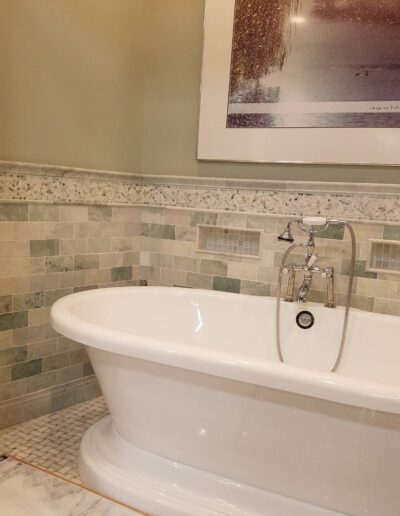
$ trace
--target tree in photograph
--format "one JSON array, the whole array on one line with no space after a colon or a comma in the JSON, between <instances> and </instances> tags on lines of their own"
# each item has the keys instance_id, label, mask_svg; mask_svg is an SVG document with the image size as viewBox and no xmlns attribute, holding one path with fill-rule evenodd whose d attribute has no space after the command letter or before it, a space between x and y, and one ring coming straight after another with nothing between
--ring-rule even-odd
<instances>
[{"instance_id":1,"label":"tree in photograph","mask_svg":"<svg viewBox=\"0 0 400 516\"><path fill-rule=\"evenodd\" d=\"M273 70L282 70L290 50L290 36L294 26L290 22L290 18L297 14L301 0L236 0L235 7L233 42L230 85L231 95L252 85L259 86L259 80Z\"/></svg>"}]
</instances>

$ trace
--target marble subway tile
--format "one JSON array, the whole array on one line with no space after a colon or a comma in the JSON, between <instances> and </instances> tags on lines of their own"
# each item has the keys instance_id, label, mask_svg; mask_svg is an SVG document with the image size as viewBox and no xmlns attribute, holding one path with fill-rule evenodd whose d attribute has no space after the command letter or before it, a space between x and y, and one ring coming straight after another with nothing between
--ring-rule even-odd
<instances>
[{"instance_id":1,"label":"marble subway tile","mask_svg":"<svg viewBox=\"0 0 400 516\"><path fill-rule=\"evenodd\" d=\"M373 311L376 312L381 313L389 315L393 315L400 316L400 300L396 299L397 300L391 299L386 299L378 297L374 297Z\"/></svg>"},{"instance_id":2,"label":"marble subway tile","mask_svg":"<svg viewBox=\"0 0 400 516\"><path fill-rule=\"evenodd\" d=\"M59 220L62 222L88 222L88 206L59 206Z\"/></svg>"},{"instance_id":3,"label":"marble subway tile","mask_svg":"<svg viewBox=\"0 0 400 516\"><path fill-rule=\"evenodd\" d=\"M28 258L13 258L12 263L12 276L25 276L37 274L43 274L45 271L45 261L44 257L33 257Z\"/></svg>"},{"instance_id":4,"label":"marble subway tile","mask_svg":"<svg viewBox=\"0 0 400 516\"><path fill-rule=\"evenodd\" d=\"M8 349L0 350L0 365L1 367L10 365L25 361L27 357L27 348L24 344L23 346L18 346Z\"/></svg>"},{"instance_id":5,"label":"marble subway tile","mask_svg":"<svg viewBox=\"0 0 400 516\"><path fill-rule=\"evenodd\" d=\"M15 312L0 314L0 332L12 329L20 328L28 326L28 313L25 309L25 311Z\"/></svg>"},{"instance_id":6,"label":"marble subway tile","mask_svg":"<svg viewBox=\"0 0 400 516\"><path fill-rule=\"evenodd\" d=\"M34 376L40 374L42 371L42 359L40 358L38 359L30 360L16 364L12 365L11 370L11 377L12 381Z\"/></svg>"},{"instance_id":7,"label":"marble subway tile","mask_svg":"<svg viewBox=\"0 0 400 516\"><path fill-rule=\"evenodd\" d=\"M62 353L49 356L43 357L42 362L42 368L43 372L47 372L52 371L66 367L71 365L71 352Z\"/></svg>"},{"instance_id":8,"label":"marble subway tile","mask_svg":"<svg viewBox=\"0 0 400 516\"><path fill-rule=\"evenodd\" d=\"M173 267L177 270L181 270L189 272L199 272L200 268L201 260L192 257L180 256L173 256ZM167 256L169 255L164 255Z\"/></svg>"},{"instance_id":9,"label":"marble subway tile","mask_svg":"<svg viewBox=\"0 0 400 516\"><path fill-rule=\"evenodd\" d=\"M27 393L27 388L28 384L27 380L23 377L19 378L13 379L13 381L7 384L1 386L0 393L0 402L1 402L22 396ZM14 367L19 367L19 365L10 367L12 371Z\"/></svg>"},{"instance_id":10,"label":"marble subway tile","mask_svg":"<svg viewBox=\"0 0 400 516\"><path fill-rule=\"evenodd\" d=\"M66 255L64 256L53 256L45 258L45 270L47 273L60 272L66 272L74 270L74 257Z\"/></svg>"},{"instance_id":11,"label":"marble subway tile","mask_svg":"<svg viewBox=\"0 0 400 516\"><path fill-rule=\"evenodd\" d=\"M43 204L30 204L28 208L29 221L43 221L50 222L48 221L59 222L59 206L55 205Z\"/></svg>"},{"instance_id":12,"label":"marble subway tile","mask_svg":"<svg viewBox=\"0 0 400 516\"><path fill-rule=\"evenodd\" d=\"M61 239L59 238L67 239L73 237L74 228L72 223L66 223L53 222L49 223L44 223L44 239Z\"/></svg>"},{"instance_id":13,"label":"marble subway tile","mask_svg":"<svg viewBox=\"0 0 400 516\"><path fill-rule=\"evenodd\" d=\"M255 281L241 280L240 291L241 294L260 296L270 296L270 284Z\"/></svg>"},{"instance_id":14,"label":"marble subway tile","mask_svg":"<svg viewBox=\"0 0 400 516\"><path fill-rule=\"evenodd\" d=\"M74 269L77 270L87 270L97 268L99 268L100 264L100 255L98 254L89 254L87 255L75 255L74 258Z\"/></svg>"},{"instance_id":15,"label":"marble subway tile","mask_svg":"<svg viewBox=\"0 0 400 516\"><path fill-rule=\"evenodd\" d=\"M12 302L13 299L11 295L8 295L4 296L0 296L0 314L7 313L11 312L12 310L13 305Z\"/></svg>"},{"instance_id":16,"label":"marble subway tile","mask_svg":"<svg viewBox=\"0 0 400 516\"><path fill-rule=\"evenodd\" d=\"M43 222L14 222L13 225L13 236L14 240L31 240L35 239L39 240L40 239L44 239L44 226Z\"/></svg>"},{"instance_id":17,"label":"marble subway tile","mask_svg":"<svg viewBox=\"0 0 400 516\"><path fill-rule=\"evenodd\" d=\"M14 226L12 223L8 222L0 222L0 241L12 241L14 238Z\"/></svg>"},{"instance_id":18,"label":"marble subway tile","mask_svg":"<svg viewBox=\"0 0 400 516\"><path fill-rule=\"evenodd\" d=\"M227 276L228 270L228 263L223 261L211 260L202 259L200 263L200 273L205 274L209 274L215 276Z\"/></svg>"},{"instance_id":19,"label":"marble subway tile","mask_svg":"<svg viewBox=\"0 0 400 516\"><path fill-rule=\"evenodd\" d=\"M88 219L89 221L100 222L111 222L112 220L112 207L108 206L89 206L88 211Z\"/></svg>"},{"instance_id":20,"label":"marble subway tile","mask_svg":"<svg viewBox=\"0 0 400 516\"><path fill-rule=\"evenodd\" d=\"M64 289L59 289L47 291L45 293L45 306L47 307L51 307L54 302L63 297L72 293L74 289L70 288L62 288Z\"/></svg>"},{"instance_id":21,"label":"marble subway tile","mask_svg":"<svg viewBox=\"0 0 400 516\"><path fill-rule=\"evenodd\" d=\"M257 280L258 270L258 265L256 264L240 263L236 262L230 262L228 265L228 276L233 278L237 278L247 280Z\"/></svg>"},{"instance_id":22,"label":"marble subway tile","mask_svg":"<svg viewBox=\"0 0 400 516\"><path fill-rule=\"evenodd\" d=\"M186 282L188 287L196 289L202 289L213 290L213 276L194 272L188 272Z\"/></svg>"},{"instance_id":23,"label":"marble subway tile","mask_svg":"<svg viewBox=\"0 0 400 516\"><path fill-rule=\"evenodd\" d=\"M164 222L164 208L152 207L144 207L141 211L141 215L140 219L142 223L148 223L163 224Z\"/></svg>"},{"instance_id":24,"label":"marble subway tile","mask_svg":"<svg viewBox=\"0 0 400 516\"><path fill-rule=\"evenodd\" d=\"M161 269L160 276L160 281L163 283L174 286L186 286L186 271L180 271L168 269Z\"/></svg>"},{"instance_id":25,"label":"marble subway tile","mask_svg":"<svg viewBox=\"0 0 400 516\"><path fill-rule=\"evenodd\" d=\"M112 207L112 222L129 223L139 223L141 220L142 209L138 207Z\"/></svg>"},{"instance_id":26,"label":"marble subway tile","mask_svg":"<svg viewBox=\"0 0 400 516\"><path fill-rule=\"evenodd\" d=\"M16 329L13 332L13 343L15 346L19 346L27 344L33 342L43 340L44 336L44 325L40 326L36 326Z\"/></svg>"},{"instance_id":27,"label":"marble subway tile","mask_svg":"<svg viewBox=\"0 0 400 516\"><path fill-rule=\"evenodd\" d=\"M250 229L262 229L266 233L276 235L277 231L277 217L270 217L259 215L247 215L246 220L246 227Z\"/></svg>"},{"instance_id":28,"label":"marble subway tile","mask_svg":"<svg viewBox=\"0 0 400 516\"><path fill-rule=\"evenodd\" d=\"M47 240L30 240L30 257L45 256L51 256L58 255L59 251L59 244L58 240L52 239Z\"/></svg>"},{"instance_id":29,"label":"marble subway tile","mask_svg":"<svg viewBox=\"0 0 400 516\"><path fill-rule=\"evenodd\" d=\"M88 253L88 240L83 238L76 238L72 239L59 239L59 255L68 255L83 254Z\"/></svg>"},{"instance_id":30,"label":"marble subway tile","mask_svg":"<svg viewBox=\"0 0 400 516\"><path fill-rule=\"evenodd\" d=\"M166 208L164 214L164 223L179 226L189 226L190 220L190 211L185 209L170 209Z\"/></svg>"},{"instance_id":31,"label":"marble subway tile","mask_svg":"<svg viewBox=\"0 0 400 516\"><path fill-rule=\"evenodd\" d=\"M87 244L87 251L89 254L92 253L104 253L111 252L111 237L107 237L103 238L98 238L88 239ZM75 254L81 254L79 252ZM84 252L83 250L82 255Z\"/></svg>"},{"instance_id":32,"label":"marble subway tile","mask_svg":"<svg viewBox=\"0 0 400 516\"><path fill-rule=\"evenodd\" d=\"M115 267L111 269L111 280L112 282L129 280L132 279L132 266L127 266L123 267Z\"/></svg>"},{"instance_id":33,"label":"marble subway tile","mask_svg":"<svg viewBox=\"0 0 400 516\"><path fill-rule=\"evenodd\" d=\"M400 240L400 226L384 226L384 229L383 238L387 240Z\"/></svg>"},{"instance_id":34,"label":"marble subway tile","mask_svg":"<svg viewBox=\"0 0 400 516\"><path fill-rule=\"evenodd\" d=\"M386 281L375 279L371 279L360 277L359 276L357 286L357 294L363 296L374 297L378 295L380 298L384 298L395 299L398 295L398 283L394 281Z\"/></svg>"},{"instance_id":35,"label":"marble subway tile","mask_svg":"<svg viewBox=\"0 0 400 516\"><path fill-rule=\"evenodd\" d=\"M50 339L42 341L27 344L27 356L28 360L36 359L55 354L57 353L57 338L52 338L54 339Z\"/></svg>"},{"instance_id":36,"label":"marble subway tile","mask_svg":"<svg viewBox=\"0 0 400 516\"><path fill-rule=\"evenodd\" d=\"M0 203L0 221L28 221L28 204L19 204L13 203L15 204Z\"/></svg>"},{"instance_id":37,"label":"marble subway tile","mask_svg":"<svg viewBox=\"0 0 400 516\"><path fill-rule=\"evenodd\" d=\"M0 384L5 384L10 382L11 380L11 367L9 366L2 366L4 367L0 367Z\"/></svg>"},{"instance_id":38,"label":"marble subway tile","mask_svg":"<svg viewBox=\"0 0 400 516\"><path fill-rule=\"evenodd\" d=\"M197 238L197 228L195 227L181 226L175 226L175 239L178 240L190 241L195 242Z\"/></svg>"},{"instance_id":39,"label":"marble subway tile","mask_svg":"<svg viewBox=\"0 0 400 516\"><path fill-rule=\"evenodd\" d=\"M213 290L220 291L230 292L235 293L240 293L240 286L241 280L239 279L229 278L225 277L213 276Z\"/></svg>"},{"instance_id":40,"label":"marble subway tile","mask_svg":"<svg viewBox=\"0 0 400 516\"><path fill-rule=\"evenodd\" d=\"M192 226L196 226L200 224L209 225L215 225L217 221L217 214L215 213L207 212L195 211L191 211L190 214L190 225Z\"/></svg>"},{"instance_id":41,"label":"marble subway tile","mask_svg":"<svg viewBox=\"0 0 400 516\"><path fill-rule=\"evenodd\" d=\"M123 264L123 256L121 252L115 252L111 253L104 253L99 255L100 263L99 261L99 266L100 268L104 268L121 267Z\"/></svg>"},{"instance_id":42,"label":"marble subway tile","mask_svg":"<svg viewBox=\"0 0 400 516\"><path fill-rule=\"evenodd\" d=\"M31 292L53 290L59 288L60 282L60 273L56 272L57 273L47 273L47 274L31 276L29 279L29 289L25 289L25 291L29 291Z\"/></svg>"},{"instance_id":43,"label":"marble subway tile","mask_svg":"<svg viewBox=\"0 0 400 516\"><path fill-rule=\"evenodd\" d=\"M44 307L42 308L32 309L28 310L28 325L31 326L42 326L48 324L50 324L49 309L50 308Z\"/></svg>"},{"instance_id":44,"label":"marble subway tile","mask_svg":"<svg viewBox=\"0 0 400 516\"><path fill-rule=\"evenodd\" d=\"M242 228L246 227L246 215L241 213L219 212L217 215L216 225L224 227L229 227Z\"/></svg>"},{"instance_id":45,"label":"marble subway tile","mask_svg":"<svg viewBox=\"0 0 400 516\"><path fill-rule=\"evenodd\" d=\"M13 295L13 311L21 311L34 308L40 308L44 306L44 292L43 291L39 292L36 292L20 294Z\"/></svg>"},{"instance_id":46,"label":"marble subway tile","mask_svg":"<svg viewBox=\"0 0 400 516\"><path fill-rule=\"evenodd\" d=\"M74 287L78 287L86 283L86 271L72 271L70 272L63 272L60 276L60 287L63 288Z\"/></svg>"}]
</instances>

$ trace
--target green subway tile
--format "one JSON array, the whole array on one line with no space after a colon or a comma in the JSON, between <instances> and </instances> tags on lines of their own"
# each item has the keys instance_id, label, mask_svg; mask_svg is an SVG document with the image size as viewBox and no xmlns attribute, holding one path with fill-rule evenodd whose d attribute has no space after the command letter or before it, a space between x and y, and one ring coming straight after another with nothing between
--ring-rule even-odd
<instances>
[{"instance_id":1,"label":"green subway tile","mask_svg":"<svg viewBox=\"0 0 400 516\"><path fill-rule=\"evenodd\" d=\"M149 236L150 234L150 230L151 224L149 223L144 223L140 224L140 236Z\"/></svg>"},{"instance_id":2,"label":"green subway tile","mask_svg":"<svg viewBox=\"0 0 400 516\"><path fill-rule=\"evenodd\" d=\"M175 238L175 226L171 225L153 224L153 222L150 226L150 229L149 236L153 238L158 238L174 240Z\"/></svg>"},{"instance_id":3,"label":"green subway tile","mask_svg":"<svg viewBox=\"0 0 400 516\"><path fill-rule=\"evenodd\" d=\"M216 260L212 260L202 259L200 266L200 273L213 275L216 276L226 276L228 267L226 262Z\"/></svg>"},{"instance_id":4,"label":"green subway tile","mask_svg":"<svg viewBox=\"0 0 400 516\"><path fill-rule=\"evenodd\" d=\"M52 240L30 240L30 256L50 256L57 255L59 251L59 241L51 239Z\"/></svg>"},{"instance_id":5,"label":"green subway tile","mask_svg":"<svg viewBox=\"0 0 400 516\"><path fill-rule=\"evenodd\" d=\"M356 277L374 278L373 279L377 278L377 273L373 272L366 272L366 261L360 260L355 260L354 275ZM342 262L341 274L346 275L350 275L350 271L351 259L343 259Z\"/></svg>"},{"instance_id":6,"label":"green subway tile","mask_svg":"<svg viewBox=\"0 0 400 516\"><path fill-rule=\"evenodd\" d=\"M6 295L4 296L0 296L0 314L12 312L12 296L10 295Z\"/></svg>"},{"instance_id":7,"label":"green subway tile","mask_svg":"<svg viewBox=\"0 0 400 516\"><path fill-rule=\"evenodd\" d=\"M0 317L0 332L12 329L20 328L28 326L28 311L22 311L20 312L16 312L1 314Z\"/></svg>"},{"instance_id":8,"label":"green subway tile","mask_svg":"<svg viewBox=\"0 0 400 516\"><path fill-rule=\"evenodd\" d=\"M81 349L79 349L71 351L71 365L88 362L89 359L85 348Z\"/></svg>"},{"instance_id":9,"label":"green subway tile","mask_svg":"<svg viewBox=\"0 0 400 516\"><path fill-rule=\"evenodd\" d=\"M271 288L270 284L260 282L244 280L241 280L241 284L240 293L243 294L259 296L269 296Z\"/></svg>"},{"instance_id":10,"label":"green subway tile","mask_svg":"<svg viewBox=\"0 0 400 516\"><path fill-rule=\"evenodd\" d=\"M13 296L13 309L16 311L21 311L36 308L40 308L44 306L44 292L35 292L33 293L21 294L17 294Z\"/></svg>"},{"instance_id":11,"label":"green subway tile","mask_svg":"<svg viewBox=\"0 0 400 516\"><path fill-rule=\"evenodd\" d=\"M40 374L35 376L31 376L28 381L28 391L29 393L38 391L39 390L47 389L55 386L56 384L56 372L50 372L48 373Z\"/></svg>"},{"instance_id":12,"label":"green subway tile","mask_svg":"<svg viewBox=\"0 0 400 516\"><path fill-rule=\"evenodd\" d=\"M344 236L345 228L345 226L340 224L330 224L327 229L324 230L324 231L317 234L318 238L334 239L343 240Z\"/></svg>"},{"instance_id":13,"label":"green subway tile","mask_svg":"<svg viewBox=\"0 0 400 516\"><path fill-rule=\"evenodd\" d=\"M22 204L0 204L0 221L28 221L28 205Z\"/></svg>"},{"instance_id":14,"label":"green subway tile","mask_svg":"<svg viewBox=\"0 0 400 516\"><path fill-rule=\"evenodd\" d=\"M112 208L108 206L89 206L88 213L88 220L92 222L111 222L112 218Z\"/></svg>"},{"instance_id":15,"label":"green subway tile","mask_svg":"<svg viewBox=\"0 0 400 516\"><path fill-rule=\"evenodd\" d=\"M74 260L73 256L47 256L45 259L45 268L46 272L66 272L74 270Z\"/></svg>"},{"instance_id":16,"label":"green subway tile","mask_svg":"<svg viewBox=\"0 0 400 516\"><path fill-rule=\"evenodd\" d=\"M204 212L198 211L192 211L190 214L190 224L191 226L195 226L199 224L211 225L215 225L217 220L217 214L215 213Z\"/></svg>"},{"instance_id":17,"label":"green subway tile","mask_svg":"<svg viewBox=\"0 0 400 516\"><path fill-rule=\"evenodd\" d=\"M90 362L87 362L83 364L83 375L84 377L89 376L94 374L94 371L92 366Z\"/></svg>"},{"instance_id":18,"label":"green subway tile","mask_svg":"<svg viewBox=\"0 0 400 516\"><path fill-rule=\"evenodd\" d=\"M116 267L111 269L111 280L112 282L129 280L132 279L132 270L133 272L132 266L128 266L124 267Z\"/></svg>"},{"instance_id":19,"label":"green subway tile","mask_svg":"<svg viewBox=\"0 0 400 516\"><path fill-rule=\"evenodd\" d=\"M76 292L80 292L89 290L93 290L98 288L98 285L83 285L85 286L74 287L73 290L74 294Z\"/></svg>"},{"instance_id":20,"label":"green subway tile","mask_svg":"<svg viewBox=\"0 0 400 516\"><path fill-rule=\"evenodd\" d=\"M400 226L386 226L385 225L384 230L383 238L387 240L400 240Z\"/></svg>"},{"instance_id":21,"label":"green subway tile","mask_svg":"<svg viewBox=\"0 0 400 516\"><path fill-rule=\"evenodd\" d=\"M36 221L57 222L59 219L59 207L54 205L47 205L33 204L29 206L29 221Z\"/></svg>"},{"instance_id":22,"label":"green subway tile","mask_svg":"<svg viewBox=\"0 0 400 516\"><path fill-rule=\"evenodd\" d=\"M72 293L73 293L73 289L71 288L67 288L63 289L59 289L48 291L45 292L45 306L47 307L52 306L53 303L59 299L63 297Z\"/></svg>"},{"instance_id":23,"label":"green subway tile","mask_svg":"<svg viewBox=\"0 0 400 516\"><path fill-rule=\"evenodd\" d=\"M88 255L76 255L74 258L74 269L77 270L87 270L99 268L99 255L97 254L90 254Z\"/></svg>"},{"instance_id":24,"label":"green subway tile","mask_svg":"<svg viewBox=\"0 0 400 516\"><path fill-rule=\"evenodd\" d=\"M4 367L0 367L0 384L9 383L11 380L11 370L10 366L6 366Z\"/></svg>"},{"instance_id":25,"label":"green subway tile","mask_svg":"<svg viewBox=\"0 0 400 516\"><path fill-rule=\"evenodd\" d=\"M43 358L43 367L42 365L43 372L53 371L54 370L69 366L70 364L70 360L71 356L70 352L69 352L48 356Z\"/></svg>"},{"instance_id":26,"label":"green subway tile","mask_svg":"<svg viewBox=\"0 0 400 516\"><path fill-rule=\"evenodd\" d=\"M18 346L0 351L0 366L4 366L14 364L20 362L25 361L27 357L27 346Z\"/></svg>"},{"instance_id":27,"label":"green subway tile","mask_svg":"<svg viewBox=\"0 0 400 516\"><path fill-rule=\"evenodd\" d=\"M59 369L55 371L56 375L56 384L61 384L69 382L79 378L83 378L83 369L82 364L74 364L74 365Z\"/></svg>"},{"instance_id":28,"label":"green subway tile","mask_svg":"<svg viewBox=\"0 0 400 516\"><path fill-rule=\"evenodd\" d=\"M11 371L11 377L12 381L13 381L41 374L42 370L42 359L37 359L19 363L12 366Z\"/></svg>"},{"instance_id":29,"label":"green subway tile","mask_svg":"<svg viewBox=\"0 0 400 516\"><path fill-rule=\"evenodd\" d=\"M213 279L213 290L220 291L239 293L240 291L240 285L241 281L238 279L222 277L215 276Z\"/></svg>"}]
</instances>

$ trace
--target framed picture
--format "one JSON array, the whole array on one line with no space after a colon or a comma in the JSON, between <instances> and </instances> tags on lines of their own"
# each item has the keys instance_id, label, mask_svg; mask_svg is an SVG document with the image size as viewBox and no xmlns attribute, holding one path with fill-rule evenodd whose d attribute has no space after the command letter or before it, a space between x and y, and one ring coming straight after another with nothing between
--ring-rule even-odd
<instances>
[{"instance_id":1,"label":"framed picture","mask_svg":"<svg viewBox=\"0 0 400 516\"><path fill-rule=\"evenodd\" d=\"M400 165L400 1L394 0L207 0L206 4L198 149L198 158L208 160L272 162L374 164Z\"/></svg>"}]
</instances>

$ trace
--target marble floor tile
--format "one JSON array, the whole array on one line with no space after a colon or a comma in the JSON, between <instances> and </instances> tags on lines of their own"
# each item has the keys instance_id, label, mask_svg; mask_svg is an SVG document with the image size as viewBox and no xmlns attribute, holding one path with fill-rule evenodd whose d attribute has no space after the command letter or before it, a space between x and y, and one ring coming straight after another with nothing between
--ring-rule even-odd
<instances>
[{"instance_id":1,"label":"marble floor tile","mask_svg":"<svg viewBox=\"0 0 400 516\"><path fill-rule=\"evenodd\" d=\"M10 516L133 516L140 513L126 507L76 485L39 470L10 458L6 458L0 462L0 514Z\"/></svg>"},{"instance_id":2,"label":"marble floor tile","mask_svg":"<svg viewBox=\"0 0 400 516\"><path fill-rule=\"evenodd\" d=\"M0 430L0 453L8 454L22 459L32 464L61 475L66 479L80 483L78 468L79 447L81 439L86 430L97 421L108 414L104 399L100 397L48 415L42 416L24 423Z\"/></svg>"}]
</instances>

